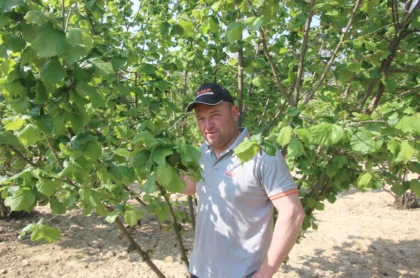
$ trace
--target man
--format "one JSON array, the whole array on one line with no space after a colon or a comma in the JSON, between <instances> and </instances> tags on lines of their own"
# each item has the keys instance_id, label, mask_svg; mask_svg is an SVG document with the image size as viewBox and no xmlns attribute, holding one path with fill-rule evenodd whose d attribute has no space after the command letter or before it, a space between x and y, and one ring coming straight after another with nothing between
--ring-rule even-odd
<instances>
[{"instance_id":1,"label":"man","mask_svg":"<svg viewBox=\"0 0 420 278\"><path fill-rule=\"evenodd\" d=\"M183 193L191 195L197 193L198 199L197 217L194 248L191 256L190 267L191 277L205 278L240 277L272 277L287 256L297 239L304 217L304 213L297 193L297 189L285 161L280 152L275 156L269 156L265 152L257 154L252 160L243 163L233 154L233 150L249 135L246 128L238 128L238 109L228 91L217 84L205 83L198 89L195 99L187 108L188 112L194 109L198 127L206 142L201 147L201 156L199 162L203 171L203 179L197 182L185 179L187 185ZM273 205L279 211L273 232Z\"/></svg>"}]
</instances>

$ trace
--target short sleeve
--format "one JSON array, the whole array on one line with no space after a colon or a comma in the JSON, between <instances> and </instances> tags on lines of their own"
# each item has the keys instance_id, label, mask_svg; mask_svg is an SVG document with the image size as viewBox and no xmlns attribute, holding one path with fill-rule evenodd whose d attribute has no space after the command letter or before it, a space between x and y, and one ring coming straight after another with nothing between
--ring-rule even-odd
<instances>
[{"instance_id":1,"label":"short sleeve","mask_svg":"<svg viewBox=\"0 0 420 278\"><path fill-rule=\"evenodd\" d=\"M261 162L260 169L260 178L263 186L269 198L273 200L289 195L293 194L297 194L298 190L293 178L288 167L285 159L281 153L277 151L275 156L270 156L265 153L263 154L263 158Z\"/></svg>"}]
</instances>

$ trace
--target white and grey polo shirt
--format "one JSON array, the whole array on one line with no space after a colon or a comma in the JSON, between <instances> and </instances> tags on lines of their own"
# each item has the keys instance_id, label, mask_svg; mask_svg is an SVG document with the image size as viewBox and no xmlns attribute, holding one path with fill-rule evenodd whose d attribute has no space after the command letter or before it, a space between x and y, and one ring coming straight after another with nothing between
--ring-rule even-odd
<instances>
[{"instance_id":1,"label":"white and grey polo shirt","mask_svg":"<svg viewBox=\"0 0 420 278\"><path fill-rule=\"evenodd\" d=\"M190 267L190 272L200 278L211 277L245 277L257 271L265 257L271 241L273 228L273 209L272 200L288 195L297 193L297 189L284 158L279 151L275 156L270 156L264 152L258 154L248 162L242 163L233 153L234 148L240 144L248 135L247 129L242 129L241 133L231 146L216 159L211 147L205 142L201 147L201 157L199 161L203 171L203 178L197 184L198 207L194 248L191 258Z\"/></svg>"}]
</instances>

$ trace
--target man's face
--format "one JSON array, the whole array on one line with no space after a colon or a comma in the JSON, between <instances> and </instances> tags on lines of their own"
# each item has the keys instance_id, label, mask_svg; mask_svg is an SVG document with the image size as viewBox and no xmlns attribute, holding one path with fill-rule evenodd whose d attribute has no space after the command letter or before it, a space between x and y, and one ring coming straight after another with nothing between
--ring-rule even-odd
<instances>
[{"instance_id":1,"label":"man's face","mask_svg":"<svg viewBox=\"0 0 420 278\"><path fill-rule=\"evenodd\" d=\"M200 104L195 105L195 113L199 129L202 135L214 150L216 154L220 154L222 152L232 144L238 135L237 118L238 120L238 108L232 104L227 102L223 102L215 106Z\"/></svg>"}]
</instances>

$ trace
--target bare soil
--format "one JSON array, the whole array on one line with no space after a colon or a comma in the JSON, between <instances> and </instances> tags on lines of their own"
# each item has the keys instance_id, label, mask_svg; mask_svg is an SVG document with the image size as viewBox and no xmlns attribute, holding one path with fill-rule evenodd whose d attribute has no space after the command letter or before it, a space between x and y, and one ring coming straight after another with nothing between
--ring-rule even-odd
<instances>
[{"instance_id":1,"label":"bare soil","mask_svg":"<svg viewBox=\"0 0 420 278\"><path fill-rule=\"evenodd\" d=\"M366 193L351 191L341 194L335 204L326 204L325 210L316 213L320 229L308 231L300 243L295 246L290 255L290 259L287 265L281 267L274 277L420 277L420 209L402 210L395 208L393 197L388 193L380 190ZM128 250L128 245L114 226L95 216L85 217L78 212L73 212L63 216L52 216L46 208L40 207L37 212L26 218L15 220L0 220L0 278L13 277L81 277L157 277L137 254ZM181 262L175 238L169 228L169 224L160 225L156 219L150 218L132 230L132 234L144 249L150 251L153 261L167 277L188 277L188 272ZM41 216L62 230L62 237L58 242L51 244L32 242L26 237L18 240L20 229L30 223L38 221ZM190 228L184 235L186 246L191 251L193 244L193 234Z\"/></svg>"}]
</instances>

